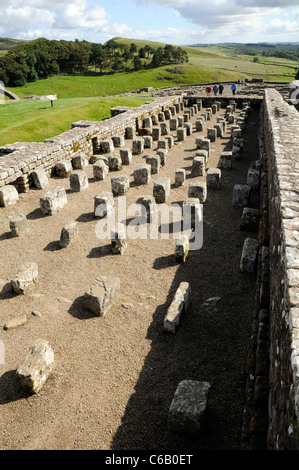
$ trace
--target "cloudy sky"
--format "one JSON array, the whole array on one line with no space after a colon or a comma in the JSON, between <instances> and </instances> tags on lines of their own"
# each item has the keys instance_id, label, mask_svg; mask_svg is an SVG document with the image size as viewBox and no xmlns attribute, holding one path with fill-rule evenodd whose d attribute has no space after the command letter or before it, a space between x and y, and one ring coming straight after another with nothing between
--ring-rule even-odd
<instances>
[{"instance_id":1,"label":"cloudy sky","mask_svg":"<svg viewBox=\"0 0 299 470\"><path fill-rule=\"evenodd\" d=\"M0 22L0 37L31 39L44 36L49 39L86 40L92 42L103 43L115 36L156 41L178 45L201 43L234 42L258 42L263 41L276 42L299 41L299 0L185 0L66 0L62 1L56 0L0 0L1 13Z\"/></svg>"}]
</instances>

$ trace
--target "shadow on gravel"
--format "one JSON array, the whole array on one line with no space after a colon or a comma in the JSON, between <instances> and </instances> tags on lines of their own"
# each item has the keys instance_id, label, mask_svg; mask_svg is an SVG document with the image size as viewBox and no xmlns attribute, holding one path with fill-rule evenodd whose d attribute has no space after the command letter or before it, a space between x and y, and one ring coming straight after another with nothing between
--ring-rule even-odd
<instances>
[{"instance_id":1,"label":"shadow on gravel","mask_svg":"<svg viewBox=\"0 0 299 470\"><path fill-rule=\"evenodd\" d=\"M244 239L249 236L256 239L257 233L241 232L240 227L242 209L232 206L232 192L235 184L245 184L249 164L259 157L257 127L252 127L248 123L245 135L246 146L242 159L235 162L234 171L222 170L224 181L221 190L208 190L208 198L203 207L204 232L202 250L190 251L186 262L179 266L169 290L165 304L159 305L153 315L146 337L150 342L151 346L133 393L128 402L122 421L111 443L111 450L166 450L184 454L204 450L238 450L240 445L242 418L245 400L247 361L255 296L256 274L244 274L239 271L240 260ZM185 379L208 381L211 385L206 419L201 435L196 437L176 434L169 431L167 426L168 410L179 382ZM179 285L183 281L189 283L191 288L191 305L175 335L163 331L163 319ZM162 270L174 263L174 257L160 257L155 261L154 268ZM218 296L220 301L210 308L205 308L205 301ZM258 122L260 110L251 110L251 121Z\"/></svg>"}]
</instances>

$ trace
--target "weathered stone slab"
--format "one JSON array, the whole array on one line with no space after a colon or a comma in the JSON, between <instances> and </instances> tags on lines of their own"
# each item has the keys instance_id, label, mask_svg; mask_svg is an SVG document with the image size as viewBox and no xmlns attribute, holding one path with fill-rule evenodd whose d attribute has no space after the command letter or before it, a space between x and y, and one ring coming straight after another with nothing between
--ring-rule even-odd
<instances>
[{"instance_id":1,"label":"weathered stone slab","mask_svg":"<svg viewBox=\"0 0 299 470\"><path fill-rule=\"evenodd\" d=\"M161 166L165 166L166 164L167 154L167 150L165 149L158 149L156 153L157 155L158 157L159 155Z\"/></svg>"},{"instance_id":2,"label":"weathered stone slab","mask_svg":"<svg viewBox=\"0 0 299 470\"><path fill-rule=\"evenodd\" d=\"M195 156L198 157L203 157L205 160L205 167L208 161L209 154L207 150L198 150L195 152Z\"/></svg>"},{"instance_id":3,"label":"weathered stone slab","mask_svg":"<svg viewBox=\"0 0 299 470\"><path fill-rule=\"evenodd\" d=\"M182 282L179 286L169 307L165 316L163 326L164 326L164 330L173 333L175 333L177 329L180 324L183 314L187 313L190 304L191 294L191 288L188 282Z\"/></svg>"},{"instance_id":4,"label":"weathered stone slab","mask_svg":"<svg viewBox=\"0 0 299 470\"><path fill-rule=\"evenodd\" d=\"M233 205L235 206L244 207L249 205L250 193L251 189L249 185L236 184L233 189Z\"/></svg>"},{"instance_id":5,"label":"weathered stone slab","mask_svg":"<svg viewBox=\"0 0 299 470\"><path fill-rule=\"evenodd\" d=\"M111 252L115 254L118 254L123 255L125 252L127 248L127 239L120 236L119 235L118 233L114 233L111 237Z\"/></svg>"},{"instance_id":6,"label":"weathered stone slab","mask_svg":"<svg viewBox=\"0 0 299 470\"><path fill-rule=\"evenodd\" d=\"M28 221L26 216L21 214L15 217L10 220L10 224L11 236L14 237L18 237L28 233L29 229Z\"/></svg>"},{"instance_id":7,"label":"weathered stone slab","mask_svg":"<svg viewBox=\"0 0 299 470\"><path fill-rule=\"evenodd\" d=\"M18 192L14 185L7 185L1 188L0 189L0 207L5 207L16 204L18 202L19 198Z\"/></svg>"},{"instance_id":8,"label":"weathered stone slab","mask_svg":"<svg viewBox=\"0 0 299 470\"><path fill-rule=\"evenodd\" d=\"M67 203L67 198L65 188L58 186L49 191L40 198L40 206L41 210L44 215L52 215L64 207Z\"/></svg>"},{"instance_id":9,"label":"weathered stone slab","mask_svg":"<svg viewBox=\"0 0 299 470\"><path fill-rule=\"evenodd\" d=\"M216 189L220 189L221 185L221 170L217 168L209 168L206 173L206 179L207 187L209 188Z\"/></svg>"},{"instance_id":10,"label":"weathered stone slab","mask_svg":"<svg viewBox=\"0 0 299 470\"><path fill-rule=\"evenodd\" d=\"M121 158L113 155L109 155L108 159L109 169L111 171L120 171L122 168L122 162Z\"/></svg>"},{"instance_id":11,"label":"weathered stone slab","mask_svg":"<svg viewBox=\"0 0 299 470\"><path fill-rule=\"evenodd\" d=\"M34 186L38 189L44 189L48 186L49 182L48 177L47 177L45 172L42 168L38 168L31 172L31 176L33 180Z\"/></svg>"},{"instance_id":12,"label":"weathered stone slab","mask_svg":"<svg viewBox=\"0 0 299 470\"><path fill-rule=\"evenodd\" d=\"M244 207L241 220L240 229L240 230L245 231L255 232L258 231L260 219L259 209Z\"/></svg>"},{"instance_id":13,"label":"weathered stone slab","mask_svg":"<svg viewBox=\"0 0 299 470\"><path fill-rule=\"evenodd\" d=\"M88 160L86 156L83 152L80 152L80 153L74 156L71 161L72 161L72 166L74 170L81 170L88 166Z\"/></svg>"},{"instance_id":14,"label":"weathered stone slab","mask_svg":"<svg viewBox=\"0 0 299 470\"><path fill-rule=\"evenodd\" d=\"M157 141L160 140L161 136L161 131L160 127L153 127L152 132L153 141Z\"/></svg>"},{"instance_id":15,"label":"weathered stone slab","mask_svg":"<svg viewBox=\"0 0 299 470\"><path fill-rule=\"evenodd\" d=\"M217 132L215 128L207 128L207 137L210 141L211 142L215 142L217 139Z\"/></svg>"},{"instance_id":16,"label":"weathered stone slab","mask_svg":"<svg viewBox=\"0 0 299 470\"><path fill-rule=\"evenodd\" d=\"M86 172L83 170L76 170L71 173L70 178L70 189L75 192L80 192L86 190L89 186L88 178Z\"/></svg>"},{"instance_id":17,"label":"weathered stone slab","mask_svg":"<svg viewBox=\"0 0 299 470\"><path fill-rule=\"evenodd\" d=\"M132 159L132 152L129 150L125 149L121 149L120 151L120 155L121 159L123 165L129 165L131 163Z\"/></svg>"},{"instance_id":18,"label":"weathered stone slab","mask_svg":"<svg viewBox=\"0 0 299 470\"><path fill-rule=\"evenodd\" d=\"M73 169L72 166L71 161L65 160L67 161L61 161L56 163L55 166L55 173L57 177L66 178L68 178L70 175Z\"/></svg>"},{"instance_id":19,"label":"weathered stone slab","mask_svg":"<svg viewBox=\"0 0 299 470\"><path fill-rule=\"evenodd\" d=\"M120 288L120 280L118 277L104 276L98 276L93 282L89 288L86 292L84 296L84 304L87 309L91 311L95 314L101 317L105 315L109 310L113 304L119 292Z\"/></svg>"},{"instance_id":20,"label":"weathered stone slab","mask_svg":"<svg viewBox=\"0 0 299 470\"><path fill-rule=\"evenodd\" d=\"M96 217L103 218L110 215L114 210L114 202L113 193L111 192L102 192L95 196L94 201L94 216Z\"/></svg>"},{"instance_id":21,"label":"weathered stone slab","mask_svg":"<svg viewBox=\"0 0 299 470\"><path fill-rule=\"evenodd\" d=\"M198 198L188 197L190 198L186 198L183 202L183 214L184 226L188 228L195 228L196 222L199 222L201 219L201 212L200 201Z\"/></svg>"},{"instance_id":22,"label":"weathered stone slab","mask_svg":"<svg viewBox=\"0 0 299 470\"><path fill-rule=\"evenodd\" d=\"M161 134L162 136L165 135L169 134L170 130L169 128L169 124L167 122L164 122L160 123Z\"/></svg>"},{"instance_id":23,"label":"weathered stone slab","mask_svg":"<svg viewBox=\"0 0 299 470\"><path fill-rule=\"evenodd\" d=\"M210 148L210 140L208 139L200 138L196 138L196 148L202 150L206 150L208 153L209 156Z\"/></svg>"},{"instance_id":24,"label":"weathered stone slab","mask_svg":"<svg viewBox=\"0 0 299 470\"><path fill-rule=\"evenodd\" d=\"M175 173L175 184L176 186L180 186L184 185L186 178L186 170L182 168L178 169L177 169Z\"/></svg>"},{"instance_id":25,"label":"weathered stone slab","mask_svg":"<svg viewBox=\"0 0 299 470\"><path fill-rule=\"evenodd\" d=\"M250 187L254 189L258 189L260 184L260 171L256 169L250 167L247 173L247 183Z\"/></svg>"},{"instance_id":26,"label":"weathered stone slab","mask_svg":"<svg viewBox=\"0 0 299 470\"><path fill-rule=\"evenodd\" d=\"M203 176L205 173L205 157L195 156L192 163L191 174L194 177L199 176Z\"/></svg>"},{"instance_id":27,"label":"weathered stone slab","mask_svg":"<svg viewBox=\"0 0 299 470\"><path fill-rule=\"evenodd\" d=\"M160 170L160 168L161 160L159 155L153 155L155 156L150 156L146 157L146 164L150 165L151 169L151 174L158 174Z\"/></svg>"},{"instance_id":28,"label":"weathered stone slab","mask_svg":"<svg viewBox=\"0 0 299 470\"><path fill-rule=\"evenodd\" d=\"M140 164L135 167L134 172L134 182L137 184L149 184L151 180L151 166L148 164Z\"/></svg>"},{"instance_id":29,"label":"weathered stone slab","mask_svg":"<svg viewBox=\"0 0 299 470\"><path fill-rule=\"evenodd\" d=\"M54 353L50 344L46 340L38 339L33 342L29 349L29 351L23 363L17 369L16 373L24 389L28 390L31 393L37 393L41 390L53 371L55 364Z\"/></svg>"},{"instance_id":30,"label":"weathered stone slab","mask_svg":"<svg viewBox=\"0 0 299 470\"><path fill-rule=\"evenodd\" d=\"M134 139L132 145L132 154L134 155L141 154L144 150L144 140L140 138L138 139Z\"/></svg>"},{"instance_id":31,"label":"weathered stone slab","mask_svg":"<svg viewBox=\"0 0 299 470\"><path fill-rule=\"evenodd\" d=\"M168 427L170 431L177 433L191 435L198 435L202 430L204 424L208 403L209 390L211 386L208 382L202 382L191 380L184 380L179 383L170 406L168 416Z\"/></svg>"},{"instance_id":32,"label":"weathered stone slab","mask_svg":"<svg viewBox=\"0 0 299 470\"><path fill-rule=\"evenodd\" d=\"M22 315L18 315L6 321L3 326L3 329L8 331L19 327L22 326L27 323L28 320L26 315L24 314L20 314Z\"/></svg>"},{"instance_id":33,"label":"weathered stone slab","mask_svg":"<svg viewBox=\"0 0 299 470\"><path fill-rule=\"evenodd\" d=\"M170 178L166 177L162 177L157 179L154 183L153 191L153 195L155 198L156 203L165 203L170 194L171 187L171 183Z\"/></svg>"},{"instance_id":34,"label":"weathered stone slab","mask_svg":"<svg viewBox=\"0 0 299 470\"><path fill-rule=\"evenodd\" d=\"M111 138L113 139L112 140L115 148L123 147L125 143L124 141L124 137L122 136L115 136Z\"/></svg>"},{"instance_id":35,"label":"weathered stone slab","mask_svg":"<svg viewBox=\"0 0 299 470\"><path fill-rule=\"evenodd\" d=\"M123 176L116 177L112 177L111 180L111 186L113 195L116 196L125 195L128 191L130 187L130 178L125 175L121 175Z\"/></svg>"},{"instance_id":36,"label":"weathered stone slab","mask_svg":"<svg viewBox=\"0 0 299 470\"><path fill-rule=\"evenodd\" d=\"M112 153L114 150L114 144L112 139L110 139L102 141L100 145L100 150L101 148L102 153Z\"/></svg>"},{"instance_id":37,"label":"weathered stone slab","mask_svg":"<svg viewBox=\"0 0 299 470\"><path fill-rule=\"evenodd\" d=\"M181 127L177 129L177 137L178 141L185 141L187 137L187 129L185 127Z\"/></svg>"},{"instance_id":38,"label":"weathered stone slab","mask_svg":"<svg viewBox=\"0 0 299 470\"><path fill-rule=\"evenodd\" d=\"M24 295L30 292L35 288L38 278L38 265L33 262L27 262L19 268L17 273L14 278L12 278L10 282L13 289L15 293Z\"/></svg>"},{"instance_id":39,"label":"weathered stone slab","mask_svg":"<svg viewBox=\"0 0 299 470\"><path fill-rule=\"evenodd\" d=\"M233 163L233 153L229 151L225 151L220 153L220 157L219 164L220 168L227 169L231 169L233 166L232 161Z\"/></svg>"},{"instance_id":40,"label":"weathered stone slab","mask_svg":"<svg viewBox=\"0 0 299 470\"><path fill-rule=\"evenodd\" d=\"M147 222L150 222L154 220L157 215L157 209L156 202L154 196L148 195L144 196L138 200L138 204L139 203L144 206L146 212Z\"/></svg>"},{"instance_id":41,"label":"weathered stone slab","mask_svg":"<svg viewBox=\"0 0 299 470\"><path fill-rule=\"evenodd\" d=\"M144 148L147 149L151 149L153 145L153 140L152 136L145 136L143 137L144 141Z\"/></svg>"},{"instance_id":42,"label":"weathered stone slab","mask_svg":"<svg viewBox=\"0 0 299 470\"><path fill-rule=\"evenodd\" d=\"M78 235L78 225L76 221L74 221L67 223L62 229L59 244L60 248L65 248L74 242L74 241Z\"/></svg>"},{"instance_id":43,"label":"weathered stone slab","mask_svg":"<svg viewBox=\"0 0 299 470\"><path fill-rule=\"evenodd\" d=\"M259 246L259 244L258 240L250 238L246 238L243 246L240 263L240 271L246 273L250 273L255 271L257 262Z\"/></svg>"},{"instance_id":44,"label":"weathered stone slab","mask_svg":"<svg viewBox=\"0 0 299 470\"><path fill-rule=\"evenodd\" d=\"M103 180L108 176L109 172L109 168L105 163L105 162L101 160L97 160L93 165L93 175L95 179L99 180Z\"/></svg>"},{"instance_id":45,"label":"weathered stone slab","mask_svg":"<svg viewBox=\"0 0 299 470\"><path fill-rule=\"evenodd\" d=\"M188 193L188 197L191 198L198 198L201 203L205 202L206 201L207 193L207 186L205 181L197 181L189 184Z\"/></svg>"}]
</instances>

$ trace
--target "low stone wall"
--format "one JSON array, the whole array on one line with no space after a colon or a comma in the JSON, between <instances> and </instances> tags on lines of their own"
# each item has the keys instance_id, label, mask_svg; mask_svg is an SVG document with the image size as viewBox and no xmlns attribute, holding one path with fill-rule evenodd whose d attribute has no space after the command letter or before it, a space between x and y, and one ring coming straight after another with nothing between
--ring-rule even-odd
<instances>
[{"instance_id":1,"label":"low stone wall","mask_svg":"<svg viewBox=\"0 0 299 470\"><path fill-rule=\"evenodd\" d=\"M49 173L59 160L69 160L73 158L77 152L84 152L87 158L99 152L101 141L105 140L117 135L125 137L127 127L132 127L136 133L143 127L143 120L148 117L158 116L159 112L164 112L175 104L183 105L181 95L169 97L158 97L152 101L137 108L127 108L126 112L121 112L106 120L100 122L92 121L79 121L73 124L70 130L39 143L16 143L0 147L0 187L10 184L15 185L19 192L24 192L28 191L31 183L30 177L30 173L37 168L42 168Z\"/></svg>"},{"instance_id":2,"label":"low stone wall","mask_svg":"<svg viewBox=\"0 0 299 470\"><path fill-rule=\"evenodd\" d=\"M296 426L299 422L299 201L298 197L299 187L299 158L298 141L299 115L294 106L287 104L275 89L266 89L264 103L264 129L265 149L268 165L269 205L269 241L270 283L269 328L270 336L269 399L268 403L269 419L267 448L284 450L293 449L299 450L299 440L295 438Z\"/></svg>"}]
</instances>

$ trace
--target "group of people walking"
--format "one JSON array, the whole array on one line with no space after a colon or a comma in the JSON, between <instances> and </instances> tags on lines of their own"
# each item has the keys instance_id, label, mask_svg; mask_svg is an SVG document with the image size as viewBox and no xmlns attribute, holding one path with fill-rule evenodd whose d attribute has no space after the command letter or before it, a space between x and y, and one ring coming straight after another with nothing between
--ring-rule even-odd
<instances>
[{"instance_id":1,"label":"group of people walking","mask_svg":"<svg viewBox=\"0 0 299 470\"><path fill-rule=\"evenodd\" d=\"M223 94L224 88L223 84L221 82L219 85L215 83L213 87L212 87L209 85L207 86L205 91L209 97L213 91L214 95L214 96L218 96L218 94L221 96ZM237 87L236 83L233 83L230 88L233 95L235 95L236 91L237 91Z\"/></svg>"}]
</instances>

